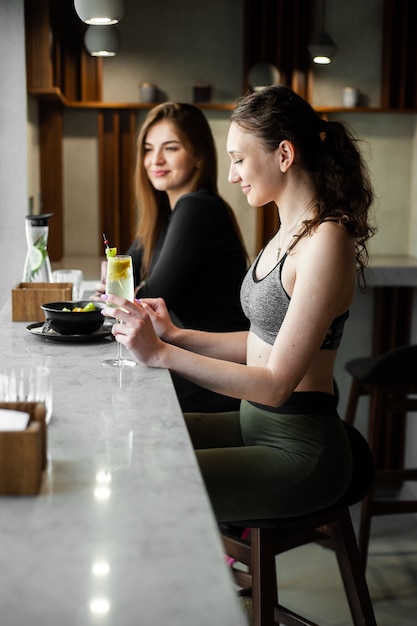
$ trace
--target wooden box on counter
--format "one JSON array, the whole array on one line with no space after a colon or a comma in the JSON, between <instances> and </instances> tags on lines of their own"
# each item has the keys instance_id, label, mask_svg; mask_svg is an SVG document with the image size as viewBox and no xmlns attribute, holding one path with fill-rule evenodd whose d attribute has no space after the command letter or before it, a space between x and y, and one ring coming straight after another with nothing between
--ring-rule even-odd
<instances>
[{"instance_id":1,"label":"wooden box on counter","mask_svg":"<svg viewBox=\"0 0 417 626\"><path fill-rule=\"evenodd\" d=\"M72 299L72 283L28 283L22 282L12 289L12 321L19 321L44 322L45 318L43 310L40 308L41 304L52 302L58 302Z\"/></svg>"},{"instance_id":2,"label":"wooden box on counter","mask_svg":"<svg viewBox=\"0 0 417 626\"><path fill-rule=\"evenodd\" d=\"M5 409L23 411L30 414L30 420L26 429L19 431L0 431L0 495L35 495L39 492L42 476L42 471L46 468L47 460L47 433L45 419L46 411L44 402L0 402L0 409Z\"/></svg>"}]
</instances>

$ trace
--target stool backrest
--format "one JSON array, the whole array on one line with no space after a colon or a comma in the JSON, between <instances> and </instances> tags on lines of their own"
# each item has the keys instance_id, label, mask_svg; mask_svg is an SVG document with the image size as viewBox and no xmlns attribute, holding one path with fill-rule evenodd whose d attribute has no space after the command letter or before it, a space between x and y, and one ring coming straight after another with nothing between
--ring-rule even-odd
<instances>
[{"instance_id":1,"label":"stool backrest","mask_svg":"<svg viewBox=\"0 0 417 626\"><path fill-rule=\"evenodd\" d=\"M385 353L375 359L371 367L364 378L364 382L374 382L379 384L396 385L417 385L417 345L408 345L396 348Z\"/></svg>"}]
</instances>

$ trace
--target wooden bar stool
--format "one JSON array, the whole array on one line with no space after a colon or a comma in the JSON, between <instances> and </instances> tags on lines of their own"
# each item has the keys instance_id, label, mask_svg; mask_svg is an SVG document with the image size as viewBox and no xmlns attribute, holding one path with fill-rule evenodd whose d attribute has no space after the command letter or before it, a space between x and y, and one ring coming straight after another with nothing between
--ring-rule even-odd
<instances>
[{"instance_id":1,"label":"wooden bar stool","mask_svg":"<svg viewBox=\"0 0 417 626\"><path fill-rule=\"evenodd\" d=\"M240 590L239 595L252 597L253 626L270 626L274 624L316 626L316 624L278 603L278 588L276 568L276 556L293 548L314 542L319 542L333 549L336 555L352 616L354 626L376 626L376 621L350 516L349 507L362 499L371 487L374 475L374 469L372 457L368 444L359 432L352 426L345 424L351 445L354 462L353 472L350 484L346 492L340 500L326 509L304 516L267 520L252 520L233 522L229 525L221 525L221 532L226 555L247 566L246 572L231 565L234 579ZM248 539L243 539L236 535L236 530L240 532L245 528L251 528Z\"/></svg>"},{"instance_id":2,"label":"wooden bar stool","mask_svg":"<svg viewBox=\"0 0 417 626\"><path fill-rule=\"evenodd\" d=\"M359 535L359 548L365 568L366 564L372 517L376 516L417 512L417 499L405 500L378 497L376 490L383 487L399 488L405 481L417 481L417 468L404 468L405 413L417 410L417 345L408 345L393 349L379 356L360 358L349 361L345 367L352 377L351 387L345 417L346 423L353 424L356 416L358 403L361 396L369 396L368 442L373 455L376 471L374 485L362 502Z\"/></svg>"}]
</instances>

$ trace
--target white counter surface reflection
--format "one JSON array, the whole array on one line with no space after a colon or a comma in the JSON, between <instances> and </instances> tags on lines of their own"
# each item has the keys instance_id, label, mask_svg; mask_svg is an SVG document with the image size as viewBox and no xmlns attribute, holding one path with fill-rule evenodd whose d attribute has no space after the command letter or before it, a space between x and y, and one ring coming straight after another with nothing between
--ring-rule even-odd
<instances>
[{"instance_id":1,"label":"white counter surface reflection","mask_svg":"<svg viewBox=\"0 0 417 626\"><path fill-rule=\"evenodd\" d=\"M0 342L3 362L12 365L31 363L46 365L51 369L53 392L53 414L48 430L48 465L39 497L0 497L0 621L3 626L90 626L166 626L233 626L244 623L223 558L220 540L168 372L139 366L120 370L103 368L102 359L115 353L115 345L110 341L80 344L51 342L33 336L25 330L28 323L11 322L11 308L9 302L0 313Z\"/></svg>"}]
</instances>

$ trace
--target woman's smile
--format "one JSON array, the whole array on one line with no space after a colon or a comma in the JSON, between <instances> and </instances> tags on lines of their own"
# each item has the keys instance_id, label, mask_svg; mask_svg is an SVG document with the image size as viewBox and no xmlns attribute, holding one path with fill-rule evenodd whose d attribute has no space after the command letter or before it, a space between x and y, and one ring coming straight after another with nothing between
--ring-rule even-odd
<instances>
[{"instance_id":1,"label":"woman's smile","mask_svg":"<svg viewBox=\"0 0 417 626\"><path fill-rule=\"evenodd\" d=\"M159 170L154 170L150 172L151 176L157 177L161 177L166 176L169 172L169 170L167 169L157 169Z\"/></svg>"}]
</instances>

